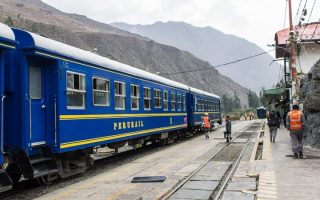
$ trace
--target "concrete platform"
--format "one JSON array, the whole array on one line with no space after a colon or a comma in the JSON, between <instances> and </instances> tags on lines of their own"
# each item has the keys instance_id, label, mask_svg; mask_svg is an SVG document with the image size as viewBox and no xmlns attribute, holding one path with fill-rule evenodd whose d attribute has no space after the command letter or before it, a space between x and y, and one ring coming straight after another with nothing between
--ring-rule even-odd
<instances>
[{"instance_id":1,"label":"concrete platform","mask_svg":"<svg viewBox=\"0 0 320 200\"><path fill-rule=\"evenodd\" d=\"M228 188L223 199L233 199L234 195L238 195L239 199L252 199L252 195L255 195L257 200L273 199L286 200L311 200L320 199L320 184L319 180L320 174L320 150L305 147L304 149L305 159L292 159L291 142L289 132L282 126L278 131L277 137L275 143L270 143L269 131L268 127L265 131L263 138L257 138L257 141L263 141L263 152L261 160L252 160L248 162L242 162L236 172ZM249 180L254 182L255 178L249 179L247 177L256 177L257 191L254 191L252 185L248 184ZM234 186L234 181L242 181L247 178L242 188L238 185Z\"/></svg>"}]
</instances>

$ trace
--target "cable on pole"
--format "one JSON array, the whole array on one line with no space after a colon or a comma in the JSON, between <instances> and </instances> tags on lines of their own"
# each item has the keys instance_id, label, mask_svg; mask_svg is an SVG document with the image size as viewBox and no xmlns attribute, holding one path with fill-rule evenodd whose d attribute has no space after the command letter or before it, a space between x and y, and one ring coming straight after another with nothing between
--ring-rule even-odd
<instances>
[{"instance_id":1,"label":"cable on pole","mask_svg":"<svg viewBox=\"0 0 320 200\"><path fill-rule=\"evenodd\" d=\"M191 70L181 71L169 73L160 73L160 75L169 75L180 74L193 72L202 71L206 70L213 69L223 66L224 66L236 63L246 60L254 58L268 53L275 50L276 49L271 49L271 50L260 53L250 56L239 59L232 61L221 64L208 67L199 69L195 69Z\"/></svg>"}]
</instances>

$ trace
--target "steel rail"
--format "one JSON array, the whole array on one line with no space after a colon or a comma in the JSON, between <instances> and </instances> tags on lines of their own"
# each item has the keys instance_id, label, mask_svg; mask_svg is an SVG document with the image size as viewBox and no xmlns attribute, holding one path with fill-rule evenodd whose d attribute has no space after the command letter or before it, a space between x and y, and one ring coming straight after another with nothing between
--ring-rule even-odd
<instances>
[{"instance_id":1,"label":"steel rail","mask_svg":"<svg viewBox=\"0 0 320 200\"><path fill-rule=\"evenodd\" d=\"M238 157L235 163L234 163L232 168L229 172L227 176L224 180L220 187L219 191L216 194L213 200L218 200L221 196L227 185L227 184L237 168L244 153L252 140L252 139L254 136L254 134L252 134L250 138L247 142L245 146ZM256 132L257 128L256 128L254 132ZM264 125L260 126L263 127L263 126Z\"/></svg>"},{"instance_id":2,"label":"steel rail","mask_svg":"<svg viewBox=\"0 0 320 200\"><path fill-rule=\"evenodd\" d=\"M248 128L247 128L240 134L236 137L234 138L228 143L224 146L207 161L200 166L190 175L178 185L172 190L169 193L162 197L158 198L158 200L166 200L170 197L176 192L187 182L198 172L207 164L220 152L233 143L234 140L236 139L253 126L251 125L250 124ZM248 145L254 135L253 133L250 139L247 143ZM137 200L141 199L142 198L138 198ZM248 146L247 144L245 148Z\"/></svg>"}]
</instances>

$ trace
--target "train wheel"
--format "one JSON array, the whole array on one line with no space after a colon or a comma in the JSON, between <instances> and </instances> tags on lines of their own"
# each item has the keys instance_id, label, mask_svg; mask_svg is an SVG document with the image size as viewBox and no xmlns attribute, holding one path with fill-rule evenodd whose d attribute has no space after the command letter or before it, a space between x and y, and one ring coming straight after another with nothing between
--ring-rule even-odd
<instances>
[{"instance_id":1,"label":"train wheel","mask_svg":"<svg viewBox=\"0 0 320 200\"><path fill-rule=\"evenodd\" d=\"M10 178L14 184L18 183L21 177L22 173L18 165L19 164L9 164L7 168L6 167L6 172L7 172Z\"/></svg>"},{"instance_id":2,"label":"train wheel","mask_svg":"<svg viewBox=\"0 0 320 200\"><path fill-rule=\"evenodd\" d=\"M46 176L39 177L36 179L38 184L41 185L43 185L50 186L53 182L55 180L58 178L57 175L44 175Z\"/></svg>"}]
</instances>

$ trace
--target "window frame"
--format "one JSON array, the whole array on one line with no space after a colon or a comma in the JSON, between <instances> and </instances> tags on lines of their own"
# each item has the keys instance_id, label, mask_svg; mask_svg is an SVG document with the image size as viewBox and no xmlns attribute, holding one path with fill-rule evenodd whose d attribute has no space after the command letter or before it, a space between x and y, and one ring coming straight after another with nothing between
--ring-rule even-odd
<instances>
[{"instance_id":1,"label":"window frame","mask_svg":"<svg viewBox=\"0 0 320 200\"><path fill-rule=\"evenodd\" d=\"M182 101L181 94L177 94L177 111L182 111Z\"/></svg>"},{"instance_id":2,"label":"window frame","mask_svg":"<svg viewBox=\"0 0 320 200\"><path fill-rule=\"evenodd\" d=\"M151 93L151 88L149 87L143 87L143 106L144 110L149 111L151 111L152 98ZM145 90L146 88L149 92L149 96L147 99L145 96ZM149 102L149 108L145 108L145 100L148 100Z\"/></svg>"},{"instance_id":3,"label":"window frame","mask_svg":"<svg viewBox=\"0 0 320 200\"><path fill-rule=\"evenodd\" d=\"M155 109L159 109L162 108L162 99L161 94L162 96L161 91L162 93L161 89L155 89L154 87L153 92L154 106ZM157 108L156 103L156 99L160 100L159 101L159 105ZM159 97L156 98L155 93L158 92L159 92Z\"/></svg>"},{"instance_id":4,"label":"window frame","mask_svg":"<svg viewBox=\"0 0 320 200\"><path fill-rule=\"evenodd\" d=\"M125 110L126 108L126 83L122 81L114 81L114 106L115 110ZM124 87L124 95L122 95L116 94L116 84L119 83L124 85L123 89ZM123 108L117 107L116 106L116 97L120 97L121 99L121 96L124 100L124 106Z\"/></svg>"},{"instance_id":5,"label":"window frame","mask_svg":"<svg viewBox=\"0 0 320 200\"><path fill-rule=\"evenodd\" d=\"M130 104L131 110L140 110L140 86L136 84L130 84ZM132 96L132 90L131 92L132 86L135 87L137 87L137 95L139 96ZM132 101L133 103L132 99L137 99L138 101L137 106L138 106L137 108L133 108L132 105Z\"/></svg>"},{"instance_id":6,"label":"window frame","mask_svg":"<svg viewBox=\"0 0 320 200\"><path fill-rule=\"evenodd\" d=\"M85 110L86 108L86 92L86 74L73 71L69 70L67 70L66 73L66 97L67 95L66 101L67 109L72 110ZM83 90L73 89L69 89L68 84L68 73L79 75L80 77L83 76L84 78L84 82L83 80L84 85L84 89ZM83 94L83 106L68 106L68 92L77 92ZM74 85L73 86L74 88Z\"/></svg>"},{"instance_id":7,"label":"window frame","mask_svg":"<svg viewBox=\"0 0 320 200\"><path fill-rule=\"evenodd\" d=\"M110 80L102 77L97 76L93 76L92 79L92 102L93 106L100 107L110 107L110 101L111 101L110 96L111 96L110 93L111 93L110 90ZM103 105L105 104L95 104L94 101L94 92L103 92L107 94L109 98L106 99L109 100L108 102L107 100L107 104ZM100 90L94 89L94 79L100 79L106 81L107 81L108 85L109 92L108 90L103 91L105 90Z\"/></svg>"},{"instance_id":8,"label":"window frame","mask_svg":"<svg viewBox=\"0 0 320 200\"><path fill-rule=\"evenodd\" d=\"M171 111L175 111L176 109L176 93L174 92L170 92L170 109ZM172 101L172 95L174 95L174 101ZM174 108L172 108L173 103L172 105L173 102L174 104Z\"/></svg>"},{"instance_id":9,"label":"window frame","mask_svg":"<svg viewBox=\"0 0 320 200\"><path fill-rule=\"evenodd\" d=\"M163 109L166 111L170 110L169 109L169 92L166 90L164 90L163 93ZM165 99L165 94L167 94L167 99ZM165 106L165 105L167 105L166 109Z\"/></svg>"},{"instance_id":10,"label":"window frame","mask_svg":"<svg viewBox=\"0 0 320 200\"><path fill-rule=\"evenodd\" d=\"M183 111L186 111L186 95L183 95L182 97Z\"/></svg>"}]
</instances>

